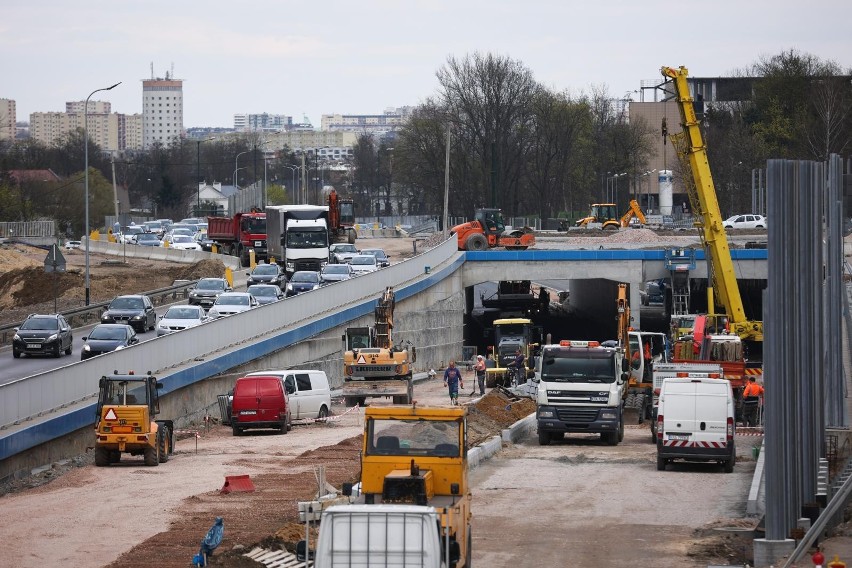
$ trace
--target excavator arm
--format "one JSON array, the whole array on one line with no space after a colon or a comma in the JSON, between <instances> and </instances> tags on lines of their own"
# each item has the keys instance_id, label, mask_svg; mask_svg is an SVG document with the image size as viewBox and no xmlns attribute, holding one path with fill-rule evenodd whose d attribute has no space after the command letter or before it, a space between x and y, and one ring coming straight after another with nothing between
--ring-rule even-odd
<instances>
[{"instance_id":1,"label":"excavator arm","mask_svg":"<svg viewBox=\"0 0 852 568\"><path fill-rule=\"evenodd\" d=\"M624 228L628 227L630 221L633 217L637 218L642 225L646 225L646 218L637 201L634 199L630 201L628 211L620 218L620 225Z\"/></svg>"},{"instance_id":2,"label":"excavator arm","mask_svg":"<svg viewBox=\"0 0 852 568\"><path fill-rule=\"evenodd\" d=\"M724 307L733 331L743 339L762 341L763 335L763 324L758 321L750 321L746 318L735 274L734 267L710 169L707 154L694 108L687 81L688 71L684 66L677 69L665 67L661 68L662 75L671 79L680 112L685 140L681 147L692 174L700 209L697 213L704 220L701 224L702 237L711 260L716 294Z\"/></svg>"}]
</instances>

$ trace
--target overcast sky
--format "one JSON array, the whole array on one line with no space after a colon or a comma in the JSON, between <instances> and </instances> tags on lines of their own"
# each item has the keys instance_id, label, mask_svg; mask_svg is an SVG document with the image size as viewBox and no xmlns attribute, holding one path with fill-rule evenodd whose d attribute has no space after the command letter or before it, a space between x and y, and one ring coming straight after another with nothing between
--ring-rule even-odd
<instances>
[{"instance_id":1,"label":"overcast sky","mask_svg":"<svg viewBox=\"0 0 852 568\"><path fill-rule=\"evenodd\" d=\"M27 121L31 112L64 111L66 101L84 100L91 91L122 81L113 91L96 94L91 100L110 100L114 112L133 114L142 112L142 80L167 73L184 81L184 127L232 127L234 113L286 114L300 122L304 114L318 128L322 113L379 114L389 107L416 105L437 92L435 73L451 55L460 58L479 50L520 60L545 86L578 94L603 85L615 98L640 88L642 80L658 80L660 66L687 66L692 76L724 76L790 48L852 68L852 0L719 0L712 2L657 0L378 0L293 2L285 0L224 1L220 0L2 0L0 7L0 98L16 99L18 121Z\"/></svg>"}]
</instances>

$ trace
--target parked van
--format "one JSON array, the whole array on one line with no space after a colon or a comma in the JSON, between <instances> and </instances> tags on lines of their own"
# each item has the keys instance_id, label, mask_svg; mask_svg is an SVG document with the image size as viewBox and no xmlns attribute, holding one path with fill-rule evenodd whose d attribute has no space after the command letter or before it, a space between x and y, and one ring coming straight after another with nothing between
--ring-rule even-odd
<instances>
[{"instance_id":1,"label":"parked van","mask_svg":"<svg viewBox=\"0 0 852 568\"><path fill-rule=\"evenodd\" d=\"M687 376L670 377L663 380L658 404L656 437L657 447L657 470L665 470L667 464L677 459L689 461L716 461L723 465L726 473L732 473L736 457L734 438L735 431L734 406L734 397L730 382L719 378L709 378L707 374L691 373Z\"/></svg>"},{"instance_id":2,"label":"parked van","mask_svg":"<svg viewBox=\"0 0 852 568\"><path fill-rule=\"evenodd\" d=\"M235 436L241 435L244 430L249 429L271 428L278 429L285 434L291 429L292 421L290 405L284 383L280 377L261 373L254 376L248 376L237 379L233 392L231 419L232 430Z\"/></svg>"},{"instance_id":3,"label":"parked van","mask_svg":"<svg viewBox=\"0 0 852 568\"><path fill-rule=\"evenodd\" d=\"M316 370L306 370L293 369L289 370L272 370L250 373L247 377L258 376L274 376L283 381L286 391L289 396L291 416L294 420L307 419L325 418L330 414L331 404L331 393L328 379L325 372Z\"/></svg>"}]
</instances>

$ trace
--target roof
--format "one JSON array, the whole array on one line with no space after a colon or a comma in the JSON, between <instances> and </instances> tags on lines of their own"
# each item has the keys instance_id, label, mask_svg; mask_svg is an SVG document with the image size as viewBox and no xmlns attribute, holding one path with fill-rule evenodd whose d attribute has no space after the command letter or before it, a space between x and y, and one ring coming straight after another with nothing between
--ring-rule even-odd
<instances>
[{"instance_id":1,"label":"roof","mask_svg":"<svg viewBox=\"0 0 852 568\"><path fill-rule=\"evenodd\" d=\"M34 169L32 170L10 170L9 173L11 179L17 183L36 182L48 182L59 181L62 179L50 169Z\"/></svg>"}]
</instances>

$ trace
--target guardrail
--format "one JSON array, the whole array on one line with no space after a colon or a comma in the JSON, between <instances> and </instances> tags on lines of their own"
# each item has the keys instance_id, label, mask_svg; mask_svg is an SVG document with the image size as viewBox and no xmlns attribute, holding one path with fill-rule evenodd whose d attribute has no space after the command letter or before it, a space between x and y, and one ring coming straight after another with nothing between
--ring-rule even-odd
<instances>
[{"instance_id":1,"label":"guardrail","mask_svg":"<svg viewBox=\"0 0 852 568\"><path fill-rule=\"evenodd\" d=\"M72 328L81 327L100 321L100 315L112 300L59 312L64 316ZM150 297L155 306L171 303L188 298L189 291L197 284L198 280L192 280L171 286L141 293ZM16 328L20 327L22 322L0 326L0 347L11 344Z\"/></svg>"}]
</instances>

